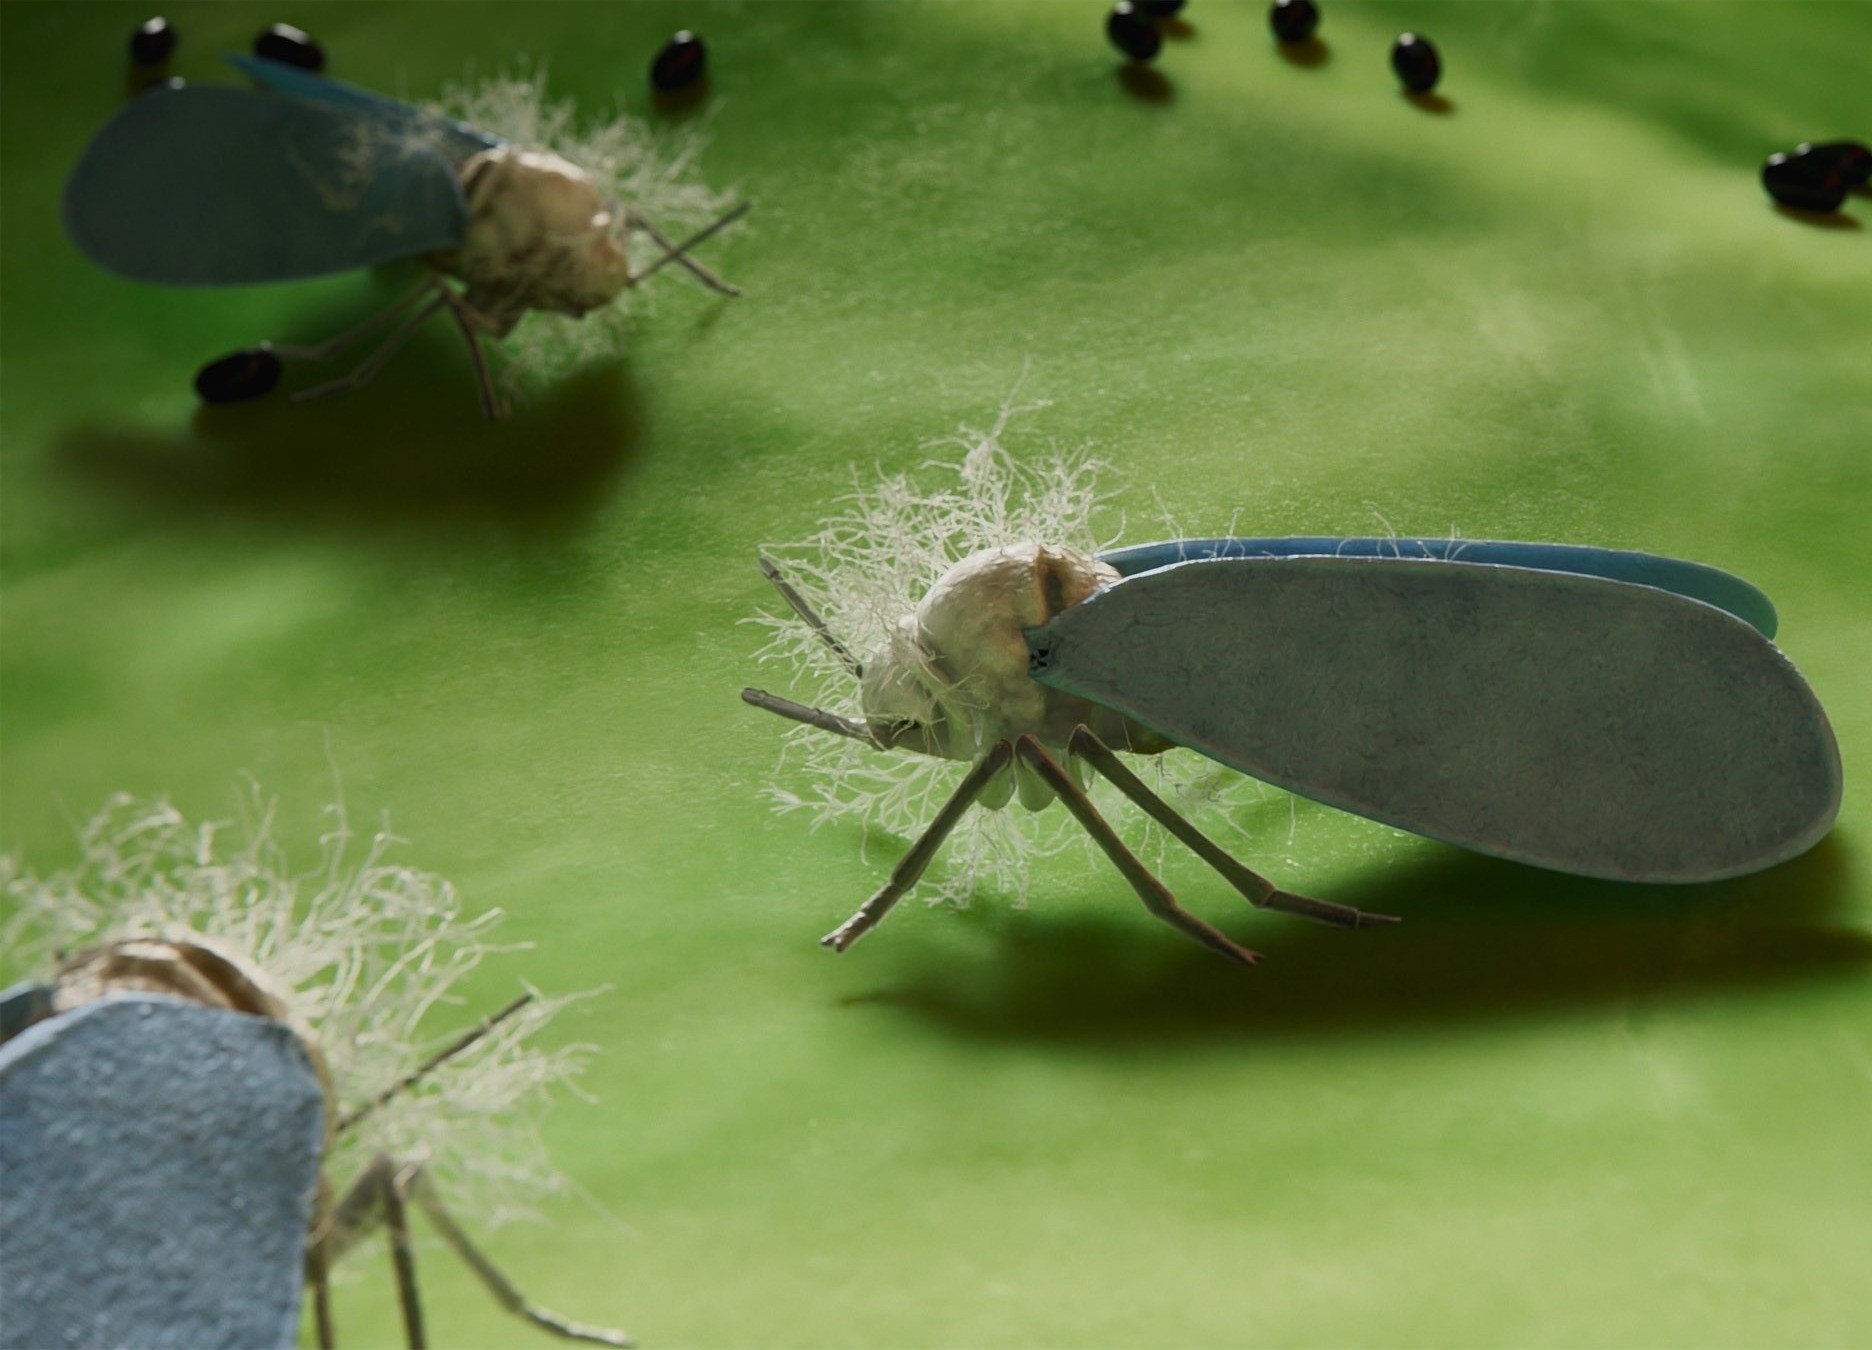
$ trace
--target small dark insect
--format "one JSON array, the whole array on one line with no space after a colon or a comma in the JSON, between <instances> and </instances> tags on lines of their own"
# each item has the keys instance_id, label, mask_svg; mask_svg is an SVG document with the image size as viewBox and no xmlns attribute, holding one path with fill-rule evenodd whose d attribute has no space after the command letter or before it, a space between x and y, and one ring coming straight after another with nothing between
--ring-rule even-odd
<instances>
[{"instance_id":1,"label":"small dark insect","mask_svg":"<svg viewBox=\"0 0 1872 1350\"><path fill-rule=\"evenodd\" d=\"M326 64L326 55L322 46L301 29L282 23L274 23L256 36L252 49L253 55L316 73L324 72Z\"/></svg>"},{"instance_id":2,"label":"small dark insect","mask_svg":"<svg viewBox=\"0 0 1872 1350\"><path fill-rule=\"evenodd\" d=\"M1138 0L1138 4L1144 13L1156 19L1173 17L1184 8L1185 0Z\"/></svg>"},{"instance_id":3,"label":"small dark insect","mask_svg":"<svg viewBox=\"0 0 1872 1350\"><path fill-rule=\"evenodd\" d=\"M1274 0L1269 13L1270 25L1278 40L1284 43L1301 43L1312 37L1318 25L1320 17L1318 9L1312 0Z\"/></svg>"},{"instance_id":4,"label":"small dark insect","mask_svg":"<svg viewBox=\"0 0 1872 1350\"><path fill-rule=\"evenodd\" d=\"M1133 0L1118 0L1109 13L1106 22L1106 31L1109 41L1133 61L1147 61L1155 57L1161 48L1162 39L1154 23Z\"/></svg>"},{"instance_id":5,"label":"small dark insect","mask_svg":"<svg viewBox=\"0 0 1872 1350\"><path fill-rule=\"evenodd\" d=\"M1399 36L1393 46L1390 59L1392 67L1406 89L1414 93L1429 93L1440 80L1441 68L1440 57L1430 41L1414 33L1406 32Z\"/></svg>"},{"instance_id":6,"label":"small dark insect","mask_svg":"<svg viewBox=\"0 0 1872 1350\"><path fill-rule=\"evenodd\" d=\"M204 365L195 376L194 388L204 403L225 404L251 400L264 396L276 387L282 374L282 362L269 343L236 351Z\"/></svg>"},{"instance_id":7,"label":"small dark insect","mask_svg":"<svg viewBox=\"0 0 1872 1350\"><path fill-rule=\"evenodd\" d=\"M1862 143L1849 140L1821 143L1803 143L1796 147L1795 155L1815 155L1830 163L1848 188L1863 188L1872 177L1872 149Z\"/></svg>"},{"instance_id":8,"label":"small dark insect","mask_svg":"<svg viewBox=\"0 0 1872 1350\"><path fill-rule=\"evenodd\" d=\"M655 89L665 92L673 92L694 85L706 73L707 51L705 43L693 31L681 30L674 34L656 56L650 68L650 80Z\"/></svg>"},{"instance_id":9,"label":"small dark insect","mask_svg":"<svg viewBox=\"0 0 1872 1350\"><path fill-rule=\"evenodd\" d=\"M131 61L138 66L148 68L160 67L170 59L178 43L178 34L163 16L156 16L147 20L134 31L128 43L128 51Z\"/></svg>"},{"instance_id":10,"label":"small dark insect","mask_svg":"<svg viewBox=\"0 0 1872 1350\"><path fill-rule=\"evenodd\" d=\"M1837 165L1836 157L1816 147L1801 147L1791 154L1778 152L1768 157L1761 171L1762 182L1769 195L1783 205L1800 210L1822 213L1837 211L1843 203L1848 187L1846 177Z\"/></svg>"}]
</instances>

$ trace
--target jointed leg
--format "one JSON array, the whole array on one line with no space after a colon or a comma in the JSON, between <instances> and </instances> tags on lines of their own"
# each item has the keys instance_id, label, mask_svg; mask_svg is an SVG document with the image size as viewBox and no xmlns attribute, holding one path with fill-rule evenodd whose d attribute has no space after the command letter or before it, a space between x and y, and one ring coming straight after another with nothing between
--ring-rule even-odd
<instances>
[{"instance_id":1,"label":"jointed leg","mask_svg":"<svg viewBox=\"0 0 1872 1350\"><path fill-rule=\"evenodd\" d=\"M529 1302L513 1283L476 1247L447 1211L426 1173L420 1167L404 1178L410 1197L421 1208L440 1233L504 1309L543 1330L566 1339L619 1347L631 1347L635 1342L621 1331L575 1323L552 1311Z\"/></svg>"},{"instance_id":2,"label":"jointed leg","mask_svg":"<svg viewBox=\"0 0 1872 1350\"><path fill-rule=\"evenodd\" d=\"M1399 922L1394 916L1367 913L1356 908L1284 892L1228 854L1159 797L1121 761L1089 728L1082 725L1075 730L1068 744L1072 753L1084 760L1161 825L1217 871L1253 905L1348 929Z\"/></svg>"},{"instance_id":3,"label":"jointed leg","mask_svg":"<svg viewBox=\"0 0 1872 1350\"><path fill-rule=\"evenodd\" d=\"M1170 891L1126 847L1071 776L1031 735L1022 735L1016 743L1015 753L1049 785L1135 890L1149 911L1153 914L1219 954L1244 964L1254 964L1260 956L1181 908Z\"/></svg>"},{"instance_id":4,"label":"jointed leg","mask_svg":"<svg viewBox=\"0 0 1872 1350\"><path fill-rule=\"evenodd\" d=\"M916 883L950 832L997 774L1008 767L1013 751L1008 741L997 742L971 769L930 824L893 869L885 885L840 926L820 940L822 945L842 953L877 924Z\"/></svg>"},{"instance_id":5,"label":"jointed leg","mask_svg":"<svg viewBox=\"0 0 1872 1350\"><path fill-rule=\"evenodd\" d=\"M389 1159L384 1157L385 1173L380 1189L386 1226L388 1232L408 1350L425 1350L426 1343L415 1274L415 1265L407 1214L399 1178L390 1170Z\"/></svg>"},{"instance_id":6,"label":"jointed leg","mask_svg":"<svg viewBox=\"0 0 1872 1350\"><path fill-rule=\"evenodd\" d=\"M272 345L272 351L283 360L322 362L330 359L387 323L412 306L431 289L431 281L426 279L404 295L358 324L318 344L306 345Z\"/></svg>"},{"instance_id":7,"label":"jointed leg","mask_svg":"<svg viewBox=\"0 0 1872 1350\"><path fill-rule=\"evenodd\" d=\"M642 281L668 263L674 262L686 269L707 287L727 295L739 296L742 292L693 260L688 252L744 215L749 209L749 203L742 203L679 244L674 244L646 219L632 211L628 219L628 226L643 231L652 241L665 250L664 254L631 279L632 284Z\"/></svg>"},{"instance_id":8,"label":"jointed leg","mask_svg":"<svg viewBox=\"0 0 1872 1350\"><path fill-rule=\"evenodd\" d=\"M438 282L438 287L450 309L452 315L469 348L484 418L488 421L499 421L504 417L505 411L493 382L475 321L475 312L444 283Z\"/></svg>"},{"instance_id":9,"label":"jointed leg","mask_svg":"<svg viewBox=\"0 0 1872 1350\"><path fill-rule=\"evenodd\" d=\"M364 387L409 340L423 323L448 304L451 298L444 287L444 293L433 298L395 329L373 353L347 374L313 387L296 392L293 396L294 401L305 401Z\"/></svg>"},{"instance_id":10,"label":"jointed leg","mask_svg":"<svg viewBox=\"0 0 1872 1350\"><path fill-rule=\"evenodd\" d=\"M379 1154L339 1202L323 1229L312 1237L317 1256L312 1268L320 1276L381 1221L389 1232L409 1350L422 1350L425 1342L405 1200L413 1199L503 1307L541 1328L564 1338L626 1348L634 1343L621 1332L579 1324L527 1301L511 1282L471 1242L449 1214L420 1164L400 1171L389 1155ZM329 1319L320 1319L321 1347L328 1347Z\"/></svg>"},{"instance_id":11,"label":"jointed leg","mask_svg":"<svg viewBox=\"0 0 1872 1350\"><path fill-rule=\"evenodd\" d=\"M306 1277L311 1290L318 1350L334 1350L335 1337L330 1305L328 1237L331 1231L330 1185L322 1173L318 1181L314 1199L312 1227L307 1246Z\"/></svg>"},{"instance_id":12,"label":"jointed leg","mask_svg":"<svg viewBox=\"0 0 1872 1350\"><path fill-rule=\"evenodd\" d=\"M320 1231L314 1231L312 1242L319 1251L316 1268L322 1274L336 1264L354 1243L366 1236L382 1221L388 1230L409 1350L423 1350L425 1343L406 1213L395 1163L387 1154L379 1154L341 1199Z\"/></svg>"}]
</instances>

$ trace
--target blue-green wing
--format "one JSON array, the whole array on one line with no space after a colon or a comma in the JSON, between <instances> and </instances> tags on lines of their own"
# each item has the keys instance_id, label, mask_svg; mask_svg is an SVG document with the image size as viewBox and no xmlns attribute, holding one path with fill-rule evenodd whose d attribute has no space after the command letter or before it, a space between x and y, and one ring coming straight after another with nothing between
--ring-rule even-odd
<instances>
[{"instance_id":1,"label":"blue-green wing","mask_svg":"<svg viewBox=\"0 0 1872 1350\"><path fill-rule=\"evenodd\" d=\"M276 93L317 103L423 138L457 162L504 143L499 137L362 88L275 60L243 54L228 54L224 58L230 65Z\"/></svg>"},{"instance_id":2,"label":"blue-green wing","mask_svg":"<svg viewBox=\"0 0 1872 1350\"><path fill-rule=\"evenodd\" d=\"M288 280L362 268L460 245L468 214L448 149L423 120L284 94L229 86L190 85L149 91L122 108L87 145L67 185L63 205L64 228L78 249L102 267L135 280L171 285L239 285Z\"/></svg>"},{"instance_id":3,"label":"blue-green wing","mask_svg":"<svg viewBox=\"0 0 1872 1350\"><path fill-rule=\"evenodd\" d=\"M1768 597L1753 585L1722 570L1702 564L1645 553L1564 544L1413 538L1282 537L1175 540L1116 549L1101 558L1127 576L1178 562L1217 558L1287 557L1309 556L1422 559L1499 565L1593 577L1653 587L1712 605L1741 619L1772 640L1777 630L1777 615Z\"/></svg>"},{"instance_id":4,"label":"blue-green wing","mask_svg":"<svg viewBox=\"0 0 1872 1350\"><path fill-rule=\"evenodd\" d=\"M1651 882L1703 881L1759 870L1804 852L1831 827L1842 792L1839 753L1823 709L1791 663L1754 627L1726 610L1662 588L1578 572L1462 562L1301 554L1185 561L1128 576L1028 632L1035 680L1100 704L1231 767L1333 806L1481 852L1587 876Z\"/></svg>"}]
</instances>

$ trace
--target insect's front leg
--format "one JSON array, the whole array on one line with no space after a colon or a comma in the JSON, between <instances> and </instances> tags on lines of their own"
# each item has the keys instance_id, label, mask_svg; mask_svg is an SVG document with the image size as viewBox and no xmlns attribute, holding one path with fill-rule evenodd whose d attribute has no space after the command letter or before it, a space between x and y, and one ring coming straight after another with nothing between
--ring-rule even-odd
<instances>
[{"instance_id":1,"label":"insect's front leg","mask_svg":"<svg viewBox=\"0 0 1872 1350\"><path fill-rule=\"evenodd\" d=\"M1078 725L1069 741L1069 752L1086 762L1232 884L1253 905L1339 927L1354 928L1398 923L1396 916L1368 913L1355 908L1285 892L1222 849L1157 795L1122 762L1088 726Z\"/></svg>"},{"instance_id":2,"label":"insect's front leg","mask_svg":"<svg viewBox=\"0 0 1872 1350\"><path fill-rule=\"evenodd\" d=\"M898 862L884 885L840 926L820 940L822 945L842 953L876 925L915 884L949 834L994 778L1010 764L1014 748L1006 741L997 741L971 769L925 831Z\"/></svg>"},{"instance_id":3,"label":"insect's front leg","mask_svg":"<svg viewBox=\"0 0 1872 1350\"><path fill-rule=\"evenodd\" d=\"M330 1237L332 1230L332 1199L330 1183L321 1170L315 1190L312 1227L306 1255L306 1279L311 1291L318 1350L334 1350L335 1336L330 1304L329 1280L330 1260Z\"/></svg>"},{"instance_id":4,"label":"insect's front leg","mask_svg":"<svg viewBox=\"0 0 1872 1350\"><path fill-rule=\"evenodd\" d=\"M1210 925L1182 909L1171 892L1129 850L1072 777L1033 736L1023 734L1016 743L1016 754L1052 789L1127 880L1151 913L1216 953L1243 964L1253 964L1261 958L1258 953L1241 946Z\"/></svg>"},{"instance_id":5,"label":"insect's front leg","mask_svg":"<svg viewBox=\"0 0 1872 1350\"><path fill-rule=\"evenodd\" d=\"M379 1153L331 1211L323 1231L314 1234L320 1273L336 1263L355 1242L368 1235L381 1221L389 1235L408 1350L423 1350L426 1345L403 1191L404 1181L392 1157ZM321 1327L321 1335L328 1334L329 1327Z\"/></svg>"}]
</instances>

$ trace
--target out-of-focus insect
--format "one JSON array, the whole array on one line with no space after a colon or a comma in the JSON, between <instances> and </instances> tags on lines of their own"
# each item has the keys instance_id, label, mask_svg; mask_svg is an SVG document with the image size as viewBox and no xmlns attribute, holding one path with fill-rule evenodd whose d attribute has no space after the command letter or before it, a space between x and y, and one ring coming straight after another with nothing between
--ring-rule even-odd
<instances>
[{"instance_id":1,"label":"out-of-focus insect","mask_svg":"<svg viewBox=\"0 0 1872 1350\"><path fill-rule=\"evenodd\" d=\"M740 293L689 256L691 250L744 213L740 205L680 244L670 241L628 204L603 201L586 171L550 152L520 148L487 133L356 87L268 59L231 54L228 61L264 88L190 84L137 98L117 113L88 143L66 187L62 217L69 237L91 261L130 279L166 285L246 285L310 277L420 257L433 275L368 320L316 346L262 346L205 367L197 389L214 402L264 395L278 382L281 360L329 360L382 328L395 325L376 350L347 374L294 394L300 400L356 388L368 382L429 318L446 309L469 346L485 416L503 414L480 338L505 336L532 309L581 318L673 261L716 292ZM633 232L647 236L663 253L634 273L624 247Z\"/></svg>"},{"instance_id":2,"label":"out-of-focus insect","mask_svg":"<svg viewBox=\"0 0 1872 1350\"><path fill-rule=\"evenodd\" d=\"M1152 543L1097 555L1033 543L988 550L960 560L900 622L887 647L860 661L765 557L762 570L858 681L862 721L747 688L745 702L883 750L899 748L970 763L969 772L877 893L822 943L841 952L876 925L913 885L971 805L1043 807L1058 796L1156 915L1216 952L1246 964L1258 956L1186 911L1113 833L1084 791L1092 772L1102 775L1258 906L1348 928L1393 920L1283 891L1240 864L1155 795L1112 751L1154 754L1179 745L1308 798L1482 853L1579 875L1635 882L1694 883L1756 872L1801 854L1827 833L1841 800L1840 758L1824 709L1773 641L1776 611L1756 587L1709 566L1652 555L1567 545L1421 539L1233 538Z\"/></svg>"},{"instance_id":3,"label":"out-of-focus insect","mask_svg":"<svg viewBox=\"0 0 1872 1350\"><path fill-rule=\"evenodd\" d=\"M317 1035L292 1006L289 996L249 961L203 938L139 938L108 941L62 961L50 984L10 993L0 1040L8 1040L34 1023L115 995L159 995L201 1006L283 1023L303 1050L324 1101L324 1153L328 1154L346 1132L394 1097L469 1048L523 1008L534 997L527 993L461 1036L395 1083L341 1116ZM426 1343L407 1210L413 1202L504 1308L543 1330L568 1339L620 1347L633 1344L622 1332L579 1324L527 1301L507 1277L473 1244L445 1207L420 1158L379 1154L336 1200L321 1166L304 1245L304 1278L312 1291L319 1344L329 1350L334 1338L326 1274L343 1255L381 1223L388 1233L408 1345L415 1350ZM74 1128L68 1148L79 1146L86 1132ZM207 1141L191 1140L185 1146L198 1152ZM161 1132L166 1121L155 1118L151 1127ZM160 1117L160 1104L147 1104Z\"/></svg>"}]
</instances>

